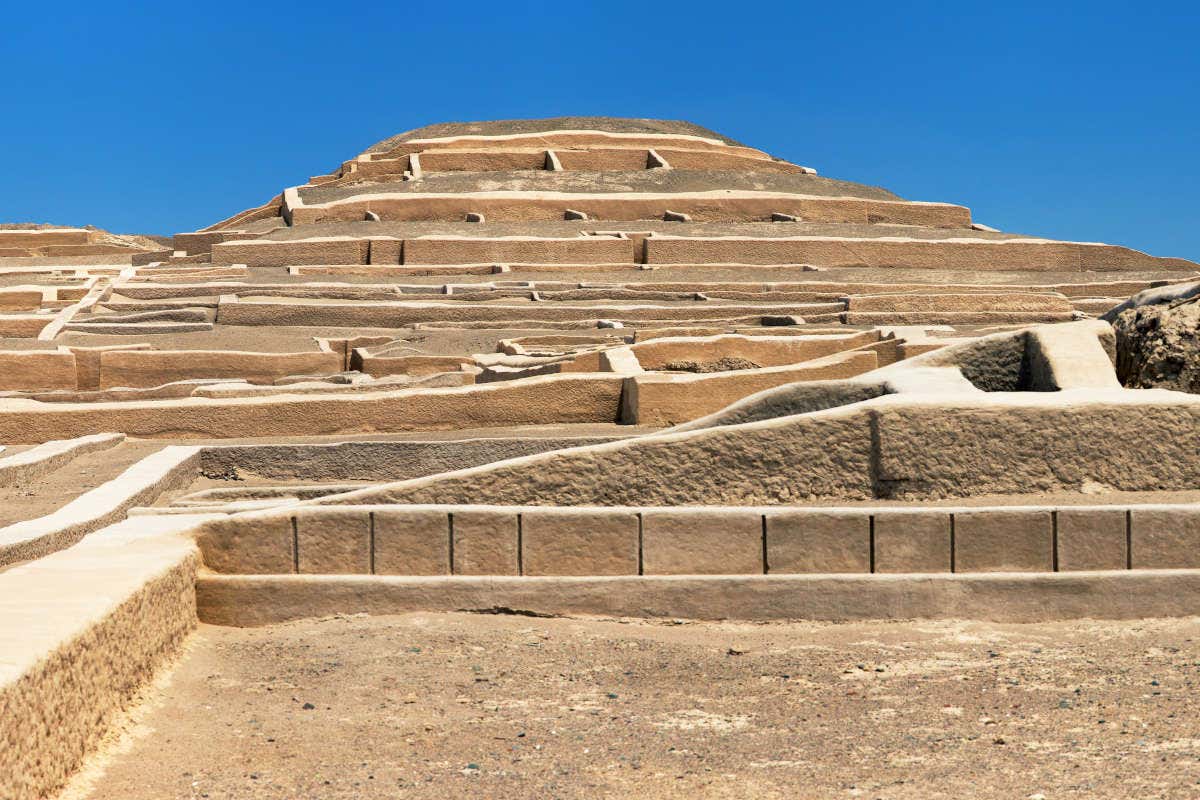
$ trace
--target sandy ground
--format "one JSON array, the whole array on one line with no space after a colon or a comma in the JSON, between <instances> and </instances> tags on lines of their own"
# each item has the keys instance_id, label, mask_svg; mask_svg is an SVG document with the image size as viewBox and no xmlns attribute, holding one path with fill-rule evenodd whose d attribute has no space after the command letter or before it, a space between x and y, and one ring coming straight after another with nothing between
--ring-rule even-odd
<instances>
[{"instance_id":1,"label":"sandy ground","mask_svg":"<svg viewBox=\"0 0 1200 800\"><path fill-rule=\"evenodd\" d=\"M1004 625L980 623L810 624L685 623L412 613L393 617L340 617L255 629L200 626L176 670L153 691L65 795L70 800L161 798L593 798L634 794L643 798L1192 798L1200 795L1200 701L1194 689L1200 673L1200 620Z\"/></svg>"}]
</instances>

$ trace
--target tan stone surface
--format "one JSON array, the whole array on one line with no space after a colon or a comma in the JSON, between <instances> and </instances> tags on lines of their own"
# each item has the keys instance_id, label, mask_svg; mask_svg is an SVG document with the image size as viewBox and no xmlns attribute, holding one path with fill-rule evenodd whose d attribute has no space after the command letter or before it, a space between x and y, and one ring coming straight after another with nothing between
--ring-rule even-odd
<instances>
[{"instance_id":1,"label":"tan stone surface","mask_svg":"<svg viewBox=\"0 0 1200 800\"><path fill-rule=\"evenodd\" d=\"M1133 569L1159 569L1200 568L1200 511L1189 509L1135 509L1131 512L1130 525L1130 557Z\"/></svg>"},{"instance_id":2,"label":"tan stone surface","mask_svg":"<svg viewBox=\"0 0 1200 800\"><path fill-rule=\"evenodd\" d=\"M469 510L455 512L451 522L453 549L453 574L458 575L517 575L520 569L518 515L516 511Z\"/></svg>"},{"instance_id":3,"label":"tan stone surface","mask_svg":"<svg viewBox=\"0 0 1200 800\"><path fill-rule=\"evenodd\" d=\"M555 510L530 509L522 512L523 565L525 575L637 575L639 570L639 518L632 512Z\"/></svg>"},{"instance_id":4,"label":"tan stone surface","mask_svg":"<svg viewBox=\"0 0 1200 800\"><path fill-rule=\"evenodd\" d=\"M875 571L881 573L942 573L951 571L951 514L945 511L931 510L916 513L878 512L874 514Z\"/></svg>"},{"instance_id":5,"label":"tan stone surface","mask_svg":"<svg viewBox=\"0 0 1200 800\"><path fill-rule=\"evenodd\" d=\"M223 517L208 521L198 530L196 538L205 566L217 572L249 574L290 574L296 571L294 544L295 530L291 515L269 511L255 514Z\"/></svg>"},{"instance_id":6,"label":"tan stone surface","mask_svg":"<svg viewBox=\"0 0 1200 800\"><path fill-rule=\"evenodd\" d=\"M450 545L448 516L445 511L427 510L408 510L401 508L377 508L373 509L374 519L374 572L380 575L446 575L450 573L449 549Z\"/></svg>"},{"instance_id":7,"label":"tan stone surface","mask_svg":"<svg viewBox=\"0 0 1200 800\"><path fill-rule=\"evenodd\" d=\"M763 567L762 518L758 513L691 509L677 511L647 510L643 515L643 569L645 575L736 574L762 574Z\"/></svg>"},{"instance_id":8,"label":"tan stone surface","mask_svg":"<svg viewBox=\"0 0 1200 800\"><path fill-rule=\"evenodd\" d=\"M719 238L679 238L655 237L646 241L647 261L652 264L691 263L810 264L821 266L896 267L983 271L1004 269L1034 271L1109 271L1144 268L1193 269L1118 246L1041 240L1031 241L950 240L935 242L910 239L870 239L854 240L814 237L790 239Z\"/></svg>"},{"instance_id":9,"label":"tan stone surface","mask_svg":"<svg viewBox=\"0 0 1200 800\"><path fill-rule=\"evenodd\" d=\"M1123 509L1060 509L1056 512L1058 569L1063 571L1084 570L1118 570L1127 568L1127 511Z\"/></svg>"},{"instance_id":10,"label":"tan stone surface","mask_svg":"<svg viewBox=\"0 0 1200 800\"><path fill-rule=\"evenodd\" d=\"M329 352L269 353L187 350L173 351L126 350L108 350L100 354L99 388L128 387L153 387L176 381L203 378L238 378L253 383L270 383L279 378L292 375L331 375L343 370L342 360L339 354Z\"/></svg>"},{"instance_id":11,"label":"tan stone surface","mask_svg":"<svg viewBox=\"0 0 1200 800\"><path fill-rule=\"evenodd\" d=\"M766 515L766 546L768 571L773 574L820 573L869 573L871 569L870 517L866 514L829 514L817 512L771 512Z\"/></svg>"},{"instance_id":12,"label":"tan stone surface","mask_svg":"<svg viewBox=\"0 0 1200 800\"><path fill-rule=\"evenodd\" d=\"M1047 511L1023 511L992 510L960 512L954 514L955 571L962 572L1050 571L1053 567L1052 523L1051 513Z\"/></svg>"},{"instance_id":13,"label":"tan stone surface","mask_svg":"<svg viewBox=\"0 0 1200 800\"><path fill-rule=\"evenodd\" d=\"M302 574L369 574L371 570L371 522L369 512L364 510L346 509L329 510L307 509L295 516L298 572Z\"/></svg>"},{"instance_id":14,"label":"tan stone surface","mask_svg":"<svg viewBox=\"0 0 1200 800\"><path fill-rule=\"evenodd\" d=\"M791 365L704 374L639 374L630 378L626 394L627 413L623 413L622 422L665 427L690 421L718 411L743 398L773 387L804 381L822 381L851 378L873 370L879 362L874 352L840 353Z\"/></svg>"},{"instance_id":15,"label":"tan stone surface","mask_svg":"<svg viewBox=\"0 0 1200 800\"><path fill-rule=\"evenodd\" d=\"M178 653L186 636L196 626L194 582L197 566L196 550L189 540L172 533L205 519L196 515L157 519L134 519L114 526L75 547L0 573L0 729L0 796L13 800L34 800L54 795L97 744L119 714L164 663Z\"/></svg>"},{"instance_id":16,"label":"tan stone surface","mask_svg":"<svg viewBox=\"0 0 1200 800\"><path fill-rule=\"evenodd\" d=\"M447 429L459 427L496 427L532 424L616 422L618 416L622 377L615 375L576 375L535 378L516 384L495 384L443 389L422 389L334 395L290 395L212 400L192 398L158 402L146 401L42 404L24 400L0 401L0 443L44 441L59 435L78 436L118 429L133 435L190 438L224 438Z\"/></svg>"}]
</instances>

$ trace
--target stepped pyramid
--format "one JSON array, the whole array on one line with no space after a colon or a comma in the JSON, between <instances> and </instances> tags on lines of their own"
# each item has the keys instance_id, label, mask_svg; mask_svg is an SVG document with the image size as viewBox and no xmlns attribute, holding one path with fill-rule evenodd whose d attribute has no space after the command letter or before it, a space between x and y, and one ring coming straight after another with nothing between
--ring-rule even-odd
<instances>
[{"instance_id":1,"label":"stepped pyramid","mask_svg":"<svg viewBox=\"0 0 1200 800\"><path fill-rule=\"evenodd\" d=\"M37 631L0 679L0 692L20 691L21 707L0 721L0 740L37 743L0 750L0 796L47 796L82 759L124 697L115 687L140 685L197 623L255 625L309 616L430 609L518 609L528 613L764 619L972 618L1014 621L1200 613L1200 396L1123 387L1115 369L1114 328L1097 317L1135 294L1196 278L1200 265L1115 246L1005 234L975 223L965 206L903 199L884 189L838 180L687 123L598 117L440 124L393 137L264 203L147 252L0 254L0 444L23 449L0 457L0 486L24 486L52 515L16 512L0 531L0 596L32 599L0 606L0 631ZM56 668L107 663L120 680L85 682L66 703ZM71 736L37 738L48 720ZM66 480L68 462L93 482Z\"/></svg>"}]
</instances>

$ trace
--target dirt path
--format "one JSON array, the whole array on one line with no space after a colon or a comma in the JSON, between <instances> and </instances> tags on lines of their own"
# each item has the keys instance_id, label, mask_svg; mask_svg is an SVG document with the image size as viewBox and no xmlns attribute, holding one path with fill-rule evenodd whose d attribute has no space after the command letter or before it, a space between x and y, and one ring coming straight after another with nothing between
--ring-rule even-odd
<instances>
[{"instance_id":1,"label":"dirt path","mask_svg":"<svg viewBox=\"0 0 1200 800\"><path fill-rule=\"evenodd\" d=\"M255 629L201 628L171 679L135 714L118 753L102 756L67 796L92 800L154 798L591 798L630 795L640 798L1030 798L1192 798L1200 794L1200 698L1200 620L1024 625L921 623L852 625L672 623L413 613L394 617L341 617Z\"/></svg>"}]
</instances>

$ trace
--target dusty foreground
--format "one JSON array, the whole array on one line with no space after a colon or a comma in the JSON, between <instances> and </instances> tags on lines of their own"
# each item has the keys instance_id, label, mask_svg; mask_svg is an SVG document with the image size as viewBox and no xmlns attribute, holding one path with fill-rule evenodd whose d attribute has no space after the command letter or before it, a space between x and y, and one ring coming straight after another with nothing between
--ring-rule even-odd
<instances>
[{"instance_id":1,"label":"dusty foreground","mask_svg":"<svg viewBox=\"0 0 1200 800\"><path fill-rule=\"evenodd\" d=\"M1024 625L932 623L834 625L685 623L452 614L413 614L404 616L328 618L259 629L200 628L182 661L133 713L125 731L66 794L74 798L389 798L804 797L925 798L1200 797L1200 620Z\"/></svg>"}]
</instances>

